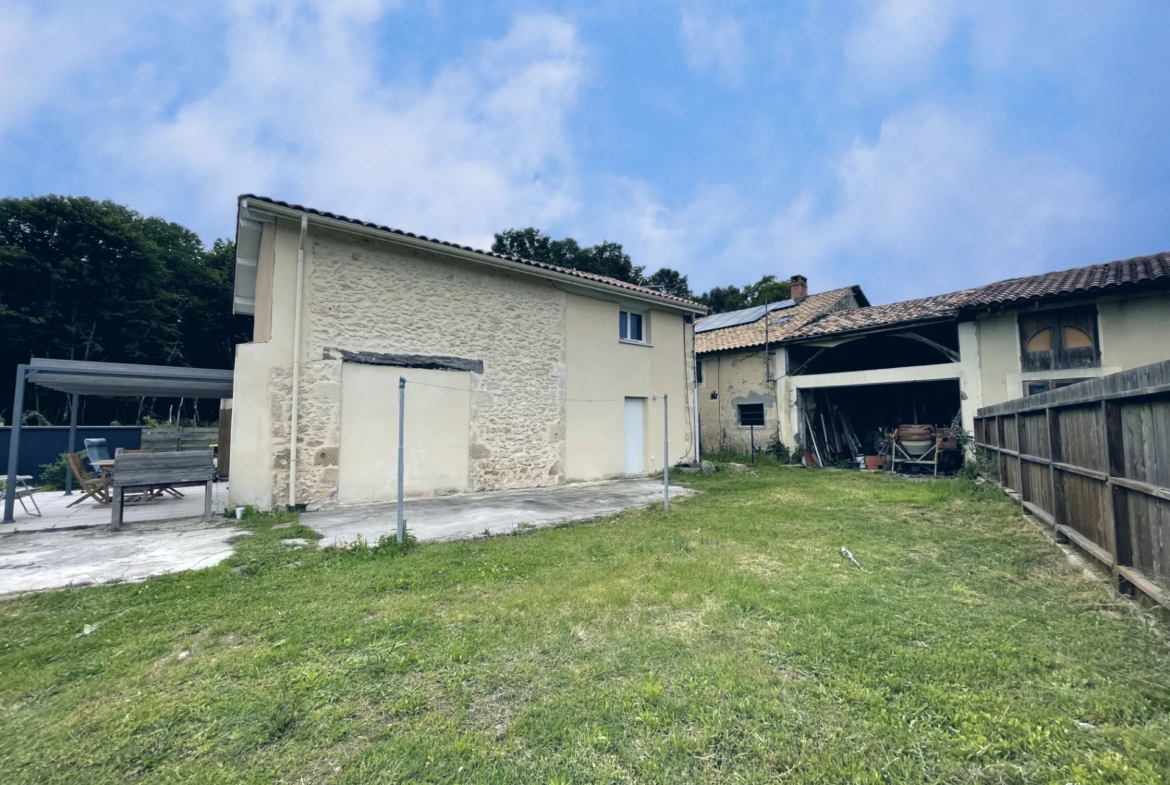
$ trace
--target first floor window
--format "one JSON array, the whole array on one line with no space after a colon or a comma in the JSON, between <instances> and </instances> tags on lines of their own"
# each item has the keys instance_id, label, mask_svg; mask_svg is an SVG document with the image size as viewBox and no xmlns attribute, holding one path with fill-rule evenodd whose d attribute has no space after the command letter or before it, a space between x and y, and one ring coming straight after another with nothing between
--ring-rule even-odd
<instances>
[{"instance_id":1,"label":"first floor window","mask_svg":"<svg viewBox=\"0 0 1170 785\"><path fill-rule=\"evenodd\" d=\"M696 360L696 383L700 385L703 384L704 379L703 374L703 361L699 360Z\"/></svg>"},{"instance_id":2,"label":"first floor window","mask_svg":"<svg viewBox=\"0 0 1170 785\"><path fill-rule=\"evenodd\" d=\"M1084 379L1057 379L1059 380L1025 381L1026 395L1029 396L1034 395L1075 384L1086 380Z\"/></svg>"},{"instance_id":3,"label":"first floor window","mask_svg":"<svg viewBox=\"0 0 1170 785\"><path fill-rule=\"evenodd\" d=\"M1096 308L1091 306L1019 314L1018 319L1022 352L1020 369L1026 372L1099 367L1101 363Z\"/></svg>"},{"instance_id":4,"label":"first floor window","mask_svg":"<svg viewBox=\"0 0 1170 785\"><path fill-rule=\"evenodd\" d=\"M624 311L619 311L619 335L620 339L638 342L644 342L644 318L642 314Z\"/></svg>"},{"instance_id":5,"label":"first floor window","mask_svg":"<svg viewBox=\"0 0 1170 785\"><path fill-rule=\"evenodd\" d=\"M764 404L741 404L737 406L740 426L762 426L765 424L764 413Z\"/></svg>"}]
</instances>

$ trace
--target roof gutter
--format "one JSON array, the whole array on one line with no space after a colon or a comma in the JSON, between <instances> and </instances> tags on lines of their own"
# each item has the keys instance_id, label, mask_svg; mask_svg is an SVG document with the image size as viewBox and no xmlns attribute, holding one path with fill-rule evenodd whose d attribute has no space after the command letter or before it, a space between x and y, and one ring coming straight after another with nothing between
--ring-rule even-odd
<instances>
[{"instance_id":1,"label":"roof gutter","mask_svg":"<svg viewBox=\"0 0 1170 785\"><path fill-rule=\"evenodd\" d=\"M708 311L705 306L674 301L542 268L496 258L485 254L449 246L434 242L310 213L264 201L243 198L239 201L244 209L297 220L305 219L323 227L394 243L430 253L487 266L496 269L549 280L569 287L607 294L611 298L619 297L653 305L660 309L689 314L703 315Z\"/></svg>"}]
</instances>

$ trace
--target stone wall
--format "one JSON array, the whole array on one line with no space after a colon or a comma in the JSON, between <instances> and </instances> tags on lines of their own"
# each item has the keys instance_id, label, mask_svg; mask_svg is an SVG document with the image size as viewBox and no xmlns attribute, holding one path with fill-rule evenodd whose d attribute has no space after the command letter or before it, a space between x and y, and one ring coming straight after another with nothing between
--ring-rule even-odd
<instances>
[{"instance_id":1,"label":"stone wall","mask_svg":"<svg viewBox=\"0 0 1170 785\"><path fill-rule=\"evenodd\" d=\"M341 360L325 358L328 349L405 354L445 355L484 361L483 374L471 374L469 491L550 485L564 480L565 420L565 294L546 284L349 234L315 230L310 238L305 289L305 341L301 374L298 455L298 501L316 507L337 501L341 400ZM287 492L288 442L288 391L291 379L272 378L273 443L276 450L273 487L277 504ZM387 395L388 412L395 410L395 395Z\"/></svg>"}]
</instances>

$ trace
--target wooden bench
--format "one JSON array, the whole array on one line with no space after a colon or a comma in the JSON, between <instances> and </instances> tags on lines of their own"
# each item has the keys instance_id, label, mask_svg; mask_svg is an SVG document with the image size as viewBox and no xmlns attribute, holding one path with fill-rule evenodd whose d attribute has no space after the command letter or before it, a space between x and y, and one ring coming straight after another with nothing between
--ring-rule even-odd
<instances>
[{"instance_id":1,"label":"wooden bench","mask_svg":"<svg viewBox=\"0 0 1170 785\"><path fill-rule=\"evenodd\" d=\"M204 521L210 520L212 509L212 497L215 472L213 450L193 450L177 452L123 453L116 456L111 483L113 502L111 529L118 530L122 523L125 491L130 488L172 488L176 486L204 485L205 489Z\"/></svg>"}]
</instances>

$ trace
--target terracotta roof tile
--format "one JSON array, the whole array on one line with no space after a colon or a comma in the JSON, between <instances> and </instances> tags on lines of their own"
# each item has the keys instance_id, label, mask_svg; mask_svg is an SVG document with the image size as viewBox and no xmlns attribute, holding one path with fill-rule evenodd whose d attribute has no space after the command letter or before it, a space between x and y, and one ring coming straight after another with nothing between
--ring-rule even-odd
<instances>
[{"instance_id":1,"label":"terracotta roof tile","mask_svg":"<svg viewBox=\"0 0 1170 785\"><path fill-rule=\"evenodd\" d=\"M1170 251L1148 256L1137 257L1084 267L1001 281L979 288L967 304L973 306L1004 304L1079 293L1090 293L1122 286L1161 282L1170 283Z\"/></svg>"},{"instance_id":2,"label":"terracotta roof tile","mask_svg":"<svg viewBox=\"0 0 1170 785\"><path fill-rule=\"evenodd\" d=\"M768 324L765 331L765 317L749 324L697 333L695 337L696 353L700 354L759 346L764 345L766 333L769 342L777 342L789 337L814 320L832 310L848 294L854 291L854 287L847 287L810 295L796 306L767 314Z\"/></svg>"},{"instance_id":3,"label":"terracotta roof tile","mask_svg":"<svg viewBox=\"0 0 1170 785\"><path fill-rule=\"evenodd\" d=\"M697 312L705 312L706 307L696 302L610 277L499 253L486 251L369 222L351 218L338 214L253 194L243 194L238 199L248 199L289 208L293 210L420 240L444 246L551 271L589 280L694 307Z\"/></svg>"},{"instance_id":4,"label":"terracotta roof tile","mask_svg":"<svg viewBox=\"0 0 1170 785\"><path fill-rule=\"evenodd\" d=\"M970 290L828 314L787 335L784 340L802 340L861 330L882 328L929 319L957 318L964 309L1018 303L1079 294L1093 294L1120 287L1162 283L1170 286L1170 252L1084 267L1000 281Z\"/></svg>"},{"instance_id":5,"label":"terracotta roof tile","mask_svg":"<svg viewBox=\"0 0 1170 785\"><path fill-rule=\"evenodd\" d=\"M893 325L930 319L954 318L972 291L964 291L918 299L831 313L786 336L787 340L795 340Z\"/></svg>"}]
</instances>

